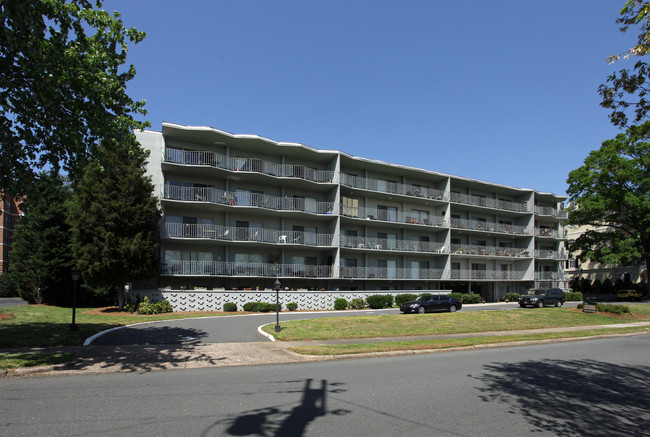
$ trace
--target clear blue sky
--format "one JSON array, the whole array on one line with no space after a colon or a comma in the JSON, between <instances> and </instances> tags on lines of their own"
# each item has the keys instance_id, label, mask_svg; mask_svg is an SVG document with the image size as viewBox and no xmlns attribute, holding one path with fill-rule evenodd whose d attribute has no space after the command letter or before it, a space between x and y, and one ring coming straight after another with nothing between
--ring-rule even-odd
<instances>
[{"instance_id":1,"label":"clear blue sky","mask_svg":"<svg viewBox=\"0 0 650 437\"><path fill-rule=\"evenodd\" d=\"M162 122L212 127L236 134L256 134L276 141L297 142L316 148L340 150L349 154L508 185L565 194L568 171L580 166L589 152L620 131L609 123L606 111L599 107L598 87L613 70L632 66L632 60L609 66L604 58L632 47L634 34L621 34L615 22L624 0L546 0L384 1L346 0L247 1L105 0L105 10L119 10L126 25L147 32L145 41L130 48L128 62L136 66L137 75L127 89L134 99L146 99L151 129L160 131Z\"/></svg>"}]
</instances>

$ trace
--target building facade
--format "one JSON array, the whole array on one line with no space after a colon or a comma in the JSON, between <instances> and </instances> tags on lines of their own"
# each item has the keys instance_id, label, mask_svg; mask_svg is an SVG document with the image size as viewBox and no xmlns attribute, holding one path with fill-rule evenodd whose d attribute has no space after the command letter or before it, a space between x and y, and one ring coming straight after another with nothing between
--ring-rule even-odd
<instances>
[{"instance_id":1,"label":"building facade","mask_svg":"<svg viewBox=\"0 0 650 437\"><path fill-rule=\"evenodd\" d=\"M163 124L161 132L147 131L136 132L141 145L151 151L148 167L164 212L161 228L161 271L154 288L162 290L271 290L276 279L280 279L284 288L299 290L388 290L392 291L449 290L479 293L487 301L493 301L508 292L523 292L534 287L565 287L564 196L496 184L352 156L339 151L319 150L299 144L276 142L256 136L231 134L211 128Z\"/></svg>"},{"instance_id":2,"label":"building facade","mask_svg":"<svg viewBox=\"0 0 650 437\"><path fill-rule=\"evenodd\" d=\"M0 253L0 274L9 271L10 257L9 253L11 249L11 243L16 224L19 219L22 215L19 205L14 199L7 195L5 199L0 198L2 206L0 210L0 246L2 249Z\"/></svg>"}]
</instances>

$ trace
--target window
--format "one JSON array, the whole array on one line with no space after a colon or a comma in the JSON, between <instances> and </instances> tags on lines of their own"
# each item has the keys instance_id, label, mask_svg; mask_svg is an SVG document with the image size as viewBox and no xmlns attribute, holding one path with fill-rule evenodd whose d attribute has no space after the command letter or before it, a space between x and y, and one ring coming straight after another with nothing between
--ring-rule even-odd
<instances>
[{"instance_id":1,"label":"window","mask_svg":"<svg viewBox=\"0 0 650 437\"><path fill-rule=\"evenodd\" d=\"M377 210L378 215L378 219L381 220L395 222L397 221L397 208L395 207L380 205L378 205Z\"/></svg>"},{"instance_id":2,"label":"window","mask_svg":"<svg viewBox=\"0 0 650 437\"><path fill-rule=\"evenodd\" d=\"M427 211L412 209L410 222L413 223L418 224L429 224L429 212Z\"/></svg>"},{"instance_id":3,"label":"window","mask_svg":"<svg viewBox=\"0 0 650 437\"><path fill-rule=\"evenodd\" d=\"M359 200L353 198L343 197L342 199L343 209L342 214L345 215L355 217L359 217Z\"/></svg>"}]
</instances>

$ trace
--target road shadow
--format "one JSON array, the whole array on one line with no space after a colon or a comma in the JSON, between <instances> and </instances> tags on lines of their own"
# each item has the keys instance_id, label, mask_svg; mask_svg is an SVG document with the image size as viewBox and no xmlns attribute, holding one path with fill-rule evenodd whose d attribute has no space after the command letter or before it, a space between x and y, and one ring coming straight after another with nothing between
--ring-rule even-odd
<instances>
[{"instance_id":1,"label":"road shadow","mask_svg":"<svg viewBox=\"0 0 650 437\"><path fill-rule=\"evenodd\" d=\"M166 326L154 323L147 325L140 325L133 327L125 327L105 334L93 341L93 345L183 345L199 343L201 339L208 335L205 331L190 328Z\"/></svg>"},{"instance_id":2,"label":"road shadow","mask_svg":"<svg viewBox=\"0 0 650 437\"><path fill-rule=\"evenodd\" d=\"M288 408L286 404L248 411L217 421L204 431L200 436L225 435L238 436L268 436L283 437L289 436L296 437L303 436L308 426L318 418L328 415L341 415L350 413L352 411L339 409L335 410L328 410L327 405L328 393L340 393L346 391L340 387L344 383L331 383L324 379L317 382L311 379L306 379L302 389L284 391L281 393L292 393L301 394L301 400L292 408ZM286 381L287 384L301 383L304 381ZM225 426L225 431L221 430Z\"/></svg>"},{"instance_id":3,"label":"road shadow","mask_svg":"<svg viewBox=\"0 0 650 437\"><path fill-rule=\"evenodd\" d=\"M616 435L635 436L650 436L650 415L647 410L650 400L650 367L620 365L592 360L545 360L514 363L497 363L486 366L486 372L476 378L485 384L479 389L485 402L498 402L510 413L523 417L533 426L539 430L549 431L558 436L612 436Z\"/></svg>"}]
</instances>

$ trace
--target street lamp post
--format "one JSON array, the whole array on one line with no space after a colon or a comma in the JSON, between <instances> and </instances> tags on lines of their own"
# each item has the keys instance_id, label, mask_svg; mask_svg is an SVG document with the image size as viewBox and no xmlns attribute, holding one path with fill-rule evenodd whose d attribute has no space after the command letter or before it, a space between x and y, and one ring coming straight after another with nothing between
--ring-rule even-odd
<instances>
[{"instance_id":1,"label":"street lamp post","mask_svg":"<svg viewBox=\"0 0 650 437\"><path fill-rule=\"evenodd\" d=\"M281 287L281 283L280 282L277 278L274 284L274 288L276 292L276 319L275 332L279 332L281 331L281 327L279 323L279 291Z\"/></svg>"},{"instance_id":2,"label":"street lamp post","mask_svg":"<svg viewBox=\"0 0 650 437\"><path fill-rule=\"evenodd\" d=\"M79 327L76 324L76 306L77 302L78 282L80 278L80 274L78 270L74 269L71 273L71 275L73 282L73 299L72 318L72 322L69 327L70 331L78 331Z\"/></svg>"}]
</instances>

